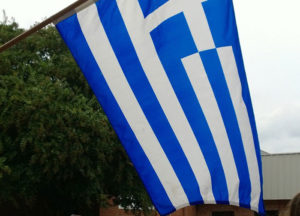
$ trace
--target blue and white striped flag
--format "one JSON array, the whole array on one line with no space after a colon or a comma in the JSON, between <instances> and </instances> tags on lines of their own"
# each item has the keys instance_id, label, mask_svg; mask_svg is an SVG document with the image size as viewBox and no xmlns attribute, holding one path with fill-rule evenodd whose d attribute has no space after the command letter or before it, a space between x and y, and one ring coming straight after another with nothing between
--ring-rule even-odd
<instances>
[{"instance_id":1,"label":"blue and white striped flag","mask_svg":"<svg viewBox=\"0 0 300 216\"><path fill-rule=\"evenodd\" d=\"M239 43L233 8L232 0L100 0L58 23L57 28L68 46L112 124L142 180L156 208L161 215L165 215L178 209L193 204L213 204L217 203L241 206L263 213L261 159L256 127Z\"/></svg>"}]
</instances>

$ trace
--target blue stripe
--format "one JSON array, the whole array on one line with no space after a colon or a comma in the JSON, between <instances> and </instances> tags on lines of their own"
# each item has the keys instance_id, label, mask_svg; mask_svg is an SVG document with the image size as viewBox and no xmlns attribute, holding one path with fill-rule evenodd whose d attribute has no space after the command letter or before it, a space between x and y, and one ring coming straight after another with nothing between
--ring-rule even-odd
<instances>
[{"instance_id":1,"label":"blue stripe","mask_svg":"<svg viewBox=\"0 0 300 216\"><path fill-rule=\"evenodd\" d=\"M262 216L267 215L265 213L264 204L263 197L263 193L261 193L259 203L258 210L260 215Z\"/></svg>"},{"instance_id":2,"label":"blue stripe","mask_svg":"<svg viewBox=\"0 0 300 216\"><path fill-rule=\"evenodd\" d=\"M219 58L216 49L200 52L200 55L203 61L205 69L214 92L225 126L231 146L236 164L238 173L240 180L240 188L239 192L240 204L241 206L249 208L251 199L250 197L251 193L251 185L247 162L242 140L241 135L239 130L239 126L236 117L235 112L225 78Z\"/></svg>"},{"instance_id":3,"label":"blue stripe","mask_svg":"<svg viewBox=\"0 0 300 216\"><path fill-rule=\"evenodd\" d=\"M70 49L72 54L85 76L93 90L103 109L107 115L113 127L118 135L130 158L144 183L153 203L161 215L166 215L175 210L153 168L130 127L127 121L121 111L120 108L112 94L90 50L81 30L76 16L75 15L57 24L56 26L64 40Z\"/></svg>"},{"instance_id":4,"label":"blue stripe","mask_svg":"<svg viewBox=\"0 0 300 216\"><path fill-rule=\"evenodd\" d=\"M181 61L182 58L198 52L183 13L181 13L167 20L154 30L151 33L152 38L161 61L182 107L187 118L191 126L202 151L211 175L212 177L212 183L213 193L217 202L220 203L228 203L228 192L226 180L224 172L220 158L209 127L191 84Z\"/></svg>"},{"instance_id":5,"label":"blue stripe","mask_svg":"<svg viewBox=\"0 0 300 216\"><path fill-rule=\"evenodd\" d=\"M146 17L153 12L158 8L167 2L169 0L154 0L156 1L150 0L138 0L141 8L143 12L144 16L145 17Z\"/></svg>"},{"instance_id":6,"label":"blue stripe","mask_svg":"<svg viewBox=\"0 0 300 216\"><path fill-rule=\"evenodd\" d=\"M200 190L193 172L177 139L161 107L140 63L137 55L120 13L117 7L115 0L102 0L97 3L97 5L101 20L112 47L116 55L128 82L136 97L148 121L159 141L181 183L184 190L191 204L192 203L198 203L203 201L200 192ZM113 12L115 16L109 16Z\"/></svg>"}]
</instances>

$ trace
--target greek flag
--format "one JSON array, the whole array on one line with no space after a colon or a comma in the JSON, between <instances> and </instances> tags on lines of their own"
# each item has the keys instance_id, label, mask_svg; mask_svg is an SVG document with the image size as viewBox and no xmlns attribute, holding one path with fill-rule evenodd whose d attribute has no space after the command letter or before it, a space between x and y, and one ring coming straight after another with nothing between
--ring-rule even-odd
<instances>
[{"instance_id":1,"label":"greek flag","mask_svg":"<svg viewBox=\"0 0 300 216\"><path fill-rule=\"evenodd\" d=\"M113 126L144 184L156 208L162 216L186 206L196 204L228 204L249 208L260 213L264 212L262 196L262 180L260 151L254 116L241 53L233 8L232 0L100 0L59 22L56 26L81 69Z\"/></svg>"}]
</instances>

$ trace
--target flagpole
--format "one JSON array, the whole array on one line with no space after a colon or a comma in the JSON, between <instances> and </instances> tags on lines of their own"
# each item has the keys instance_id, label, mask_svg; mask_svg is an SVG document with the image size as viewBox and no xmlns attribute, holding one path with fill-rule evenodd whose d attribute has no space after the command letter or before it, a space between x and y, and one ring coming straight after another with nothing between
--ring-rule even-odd
<instances>
[{"instance_id":1,"label":"flagpole","mask_svg":"<svg viewBox=\"0 0 300 216\"><path fill-rule=\"evenodd\" d=\"M0 47L0 53L4 51L12 46L16 44L20 41L24 39L34 33L41 29L47 25L53 22L63 16L67 13L73 10L78 7L84 3L88 1L89 0L77 0L77 1L60 11L42 22L36 25L27 31L24 32L18 36L12 39L6 43L1 46Z\"/></svg>"}]
</instances>

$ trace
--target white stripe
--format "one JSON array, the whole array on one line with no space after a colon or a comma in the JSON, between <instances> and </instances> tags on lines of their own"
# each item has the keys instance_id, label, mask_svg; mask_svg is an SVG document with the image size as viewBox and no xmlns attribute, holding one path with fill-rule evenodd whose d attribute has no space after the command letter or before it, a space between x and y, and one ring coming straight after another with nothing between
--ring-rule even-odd
<instances>
[{"instance_id":1,"label":"white stripe","mask_svg":"<svg viewBox=\"0 0 300 216\"><path fill-rule=\"evenodd\" d=\"M104 77L128 122L152 165L168 195L173 205L176 206L184 203L188 203L188 200L178 179L172 167L158 141L136 99L124 75L108 39L99 17L97 9L95 5L91 5L90 7L77 14L81 28L89 46L98 65L102 72Z\"/></svg>"},{"instance_id":2,"label":"white stripe","mask_svg":"<svg viewBox=\"0 0 300 216\"><path fill-rule=\"evenodd\" d=\"M182 60L184 66L203 111L214 139L221 161L224 170L229 194L229 198L230 204L234 204L239 203L239 179L231 147L228 138L222 117L212 89L205 70L199 52L183 59Z\"/></svg>"},{"instance_id":3,"label":"white stripe","mask_svg":"<svg viewBox=\"0 0 300 216\"><path fill-rule=\"evenodd\" d=\"M210 200L210 203L214 203L215 199L212 192L211 177L206 163L198 143L188 122L180 104L169 81L167 76L157 54L149 32L144 31L145 21L141 10L137 0L117 0L118 6L126 26L136 51L145 73L170 124L190 164L199 185L201 194L206 200Z\"/></svg>"},{"instance_id":4,"label":"white stripe","mask_svg":"<svg viewBox=\"0 0 300 216\"><path fill-rule=\"evenodd\" d=\"M169 1L150 14L146 17L145 22L146 28L148 32L152 31L154 29L164 21L173 16L183 12L185 16L195 43L197 47L198 51L201 51L215 48L215 46L211 33L205 13L203 9L202 2L206 0L169 0Z\"/></svg>"},{"instance_id":5,"label":"white stripe","mask_svg":"<svg viewBox=\"0 0 300 216\"><path fill-rule=\"evenodd\" d=\"M232 47L224 47L216 49L217 50L221 63L226 80L234 107L241 134L246 156L250 177L252 191L251 192L251 209L258 210L261 188L259 172L258 162L256 154L252 131L249 118L248 113L246 106L242 97L242 88L234 55Z\"/></svg>"}]
</instances>

